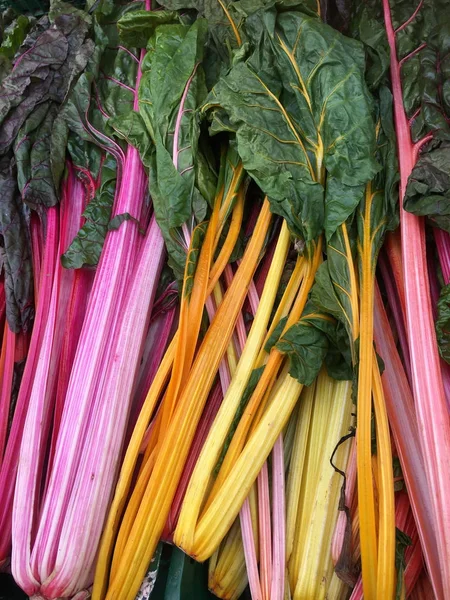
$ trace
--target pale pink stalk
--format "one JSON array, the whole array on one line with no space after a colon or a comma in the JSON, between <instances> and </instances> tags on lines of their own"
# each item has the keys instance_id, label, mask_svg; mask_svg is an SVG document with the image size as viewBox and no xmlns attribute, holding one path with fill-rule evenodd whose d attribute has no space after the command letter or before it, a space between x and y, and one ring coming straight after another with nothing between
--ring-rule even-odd
<instances>
[{"instance_id":1,"label":"pale pink stalk","mask_svg":"<svg viewBox=\"0 0 450 600\"><path fill-rule=\"evenodd\" d=\"M36 592L38 583L30 570L30 558L33 541L32 534L40 506L40 494L44 477L44 462L48 448L49 430L53 414L59 361L64 332L64 323L67 318L67 311L72 284L75 274L63 268L59 260L55 260L52 295L45 330L33 383L24 429L19 461L13 509L13 527L12 568L14 575L21 586L30 595ZM72 169L69 164L69 174L64 184L60 207L60 236L58 248L58 257L63 253L79 229L81 216L84 206L84 187L74 176Z\"/></svg>"},{"instance_id":2,"label":"pale pink stalk","mask_svg":"<svg viewBox=\"0 0 450 600\"><path fill-rule=\"evenodd\" d=\"M345 501L345 505L350 509L354 501L356 486L356 476L357 472L356 459L356 438L353 438L351 442L351 447L346 472ZM331 552L334 567L336 565L341 555L345 538L347 523L347 515L344 510L340 510L338 516L332 541Z\"/></svg>"},{"instance_id":3,"label":"pale pink stalk","mask_svg":"<svg viewBox=\"0 0 450 600\"><path fill-rule=\"evenodd\" d=\"M91 572L117 473L132 395L155 294L165 256L163 239L156 221L153 216L138 260L136 270L121 311L120 327L116 329L113 347L115 352L107 366L100 395L104 402L97 400L92 409L89 427L80 456L79 464L60 536L53 575L40 588L47 598L68 597L92 583Z\"/></svg>"},{"instance_id":4,"label":"pale pink stalk","mask_svg":"<svg viewBox=\"0 0 450 600\"><path fill-rule=\"evenodd\" d=\"M30 567L30 559L33 540L33 529L39 504L39 494L42 472L42 459L46 449L50 406L50 396L47 392L47 379L50 367L52 345L55 328L61 270L55 263L55 272L53 280L53 290L43 339L35 373L23 431L23 438L20 451L15 490L12 519L12 549L11 566L14 579L30 597L39 590L39 583L35 578Z\"/></svg>"},{"instance_id":5,"label":"pale pink stalk","mask_svg":"<svg viewBox=\"0 0 450 600\"><path fill-rule=\"evenodd\" d=\"M273 496L272 500L273 522L273 552L272 577L270 595L270 600L284 600L285 577L286 563L286 543L285 487L284 458L283 440L282 433L275 443L272 453L272 492Z\"/></svg>"},{"instance_id":6,"label":"pale pink stalk","mask_svg":"<svg viewBox=\"0 0 450 600\"><path fill-rule=\"evenodd\" d=\"M443 598L441 573L432 508L432 502L431 497L435 492L430 488L424 470L424 463L419 438L419 429L416 417L412 395L404 369L394 342L378 287L375 294L374 317L374 335L377 351L381 357L385 359L385 369L382 376L382 382L389 421L399 458L411 505L421 542L425 561L438 597Z\"/></svg>"},{"instance_id":7,"label":"pale pink stalk","mask_svg":"<svg viewBox=\"0 0 450 600\"><path fill-rule=\"evenodd\" d=\"M119 315L127 291L135 260L135 249L138 233L136 225L133 221L124 221L118 230L107 233L86 313L68 386L51 476L37 533L32 557L36 578L43 582L47 581L54 569L61 530L79 463L82 450L96 403L101 402L98 391L106 374L105 367L114 355L113 339L120 322ZM114 208L114 214L129 213L136 218L140 213L140 206L146 190L146 177L137 150L129 146L121 185Z\"/></svg>"},{"instance_id":8,"label":"pale pink stalk","mask_svg":"<svg viewBox=\"0 0 450 600\"><path fill-rule=\"evenodd\" d=\"M257 479L258 499L259 540L260 550L260 573L261 587L263 595L263 600L270 600L270 595L272 579L272 536L269 482L267 460L263 465Z\"/></svg>"},{"instance_id":9,"label":"pale pink stalk","mask_svg":"<svg viewBox=\"0 0 450 600\"><path fill-rule=\"evenodd\" d=\"M21 441L31 393L38 363L40 349L44 338L46 324L49 313L51 299L53 276L57 252L58 236L58 207L48 209L46 213L46 240L40 277L39 292L35 320L28 354L20 388L11 429L0 474L0 530L2 534L0 538L0 566L7 559L11 546L12 506Z\"/></svg>"},{"instance_id":10,"label":"pale pink stalk","mask_svg":"<svg viewBox=\"0 0 450 600\"><path fill-rule=\"evenodd\" d=\"M246 498L240 510L240 520L246 566L252 600L263 600L257 561L250 506L248 498Z\"/></svg>"},{"instance_id":11,"label":"pale pink stalk","mask_svg":"<svg viewBox=\"0 0 450 600\"><path fill-rule=\"evenodd\" d=\"M11 395L14 372L14 366L16 342L16 334L13 333L6 322L4 329L4 335L3 344L6 344L4 366L0 389L0 465L2 465L4 452L7 439L7 433L11 400Z\"/></svg>"},{"instance_id":12,"label":"pale pink stalk","mask_svg":"<svg viewBox=\"0 0 450 600\"><path fill-rule=\"evenodd\" d=\"M429 489L432 512L441 568L442 586L442 598L450 599L450 504L447 500L450 496L450 423L442 381L431 304L426 260L424 219L415 216L401 209L402 248L406 298L407 326L411 357L413 387L420 440ZM411 140L409 125L403 104L401 81L401 67L397 57L395 34L388 0L383 0L384 15L391 59L391 76L394 101L394 110L400 172L400 202L403 203L407 182L416 161L419 146L414 146Z\"/></svg>"}]
</instances>

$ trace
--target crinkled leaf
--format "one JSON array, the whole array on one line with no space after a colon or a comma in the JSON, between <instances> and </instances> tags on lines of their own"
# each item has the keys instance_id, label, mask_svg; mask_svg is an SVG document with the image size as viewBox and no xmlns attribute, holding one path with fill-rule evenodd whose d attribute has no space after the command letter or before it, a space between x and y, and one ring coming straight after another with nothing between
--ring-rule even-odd
<instances>
[{"instance_id":1,"label":"crinkled leaf","mask_svg":"<svg viewBox=\"0 0 450 600\"><path fill-rule=\"evenodd\" d=\"M123 43L131 47L142 48L146 48L149 39L158 25L172 23L178 21L178 14L173 11L167 11L161 10L155 11L137 10L139 11L127 12L117 21L117 26L120 38Z\"/></svg>"},{"instance_id":2,"label":"crinkled leaf","mask_svg":"<svg viewBox=\"0 0 450 600\"><path fill-rule=\"evenodd\" d=\"M371 89L376 89L379 85L388 75L390 61L389 50L384 23L382 3L377 0L365 0L365 2L357 3L355 7L355 13L353 17L351 29L352 36L364 43L367 57L366 79Z\"/></svg>"},{"instance_id":3,"label":"crinkled leaf","mask_svg":"<svg viewBox=\"0 0 450 600\"><path fill-rule=\"evenodd\" d=\"M10 329L14 332L26 331L30 328L34 315L33 290L33 280L31 250L28 228L29 215L18 194L14 162L11 157L3 157L0 161L0 243L2 259L5 275L6 309L6 315Z\"/></svg>"},{"instance_id":4,"label":"crinkled leaf","mask_svg":"<svg viewBox=\"0 0 450 600\"><path fill-rule=\"evenodd\" d=\"M290 362L290 375L305 385L311 385L317 376L329 349L329 339L328 334L333 331L335 324L334 320L319 311L310 300L307 304L300 320L287 331L276 344L276 348L281 352L288 355Z\"/></svg>"},{"instance_id":5,"label":"crinkled leaf","mask_svg":"<svg viewBox=\"0 0 450 600\"><path fill-rule=\"evenodd\" d=\"M441 290L437 308L438 312L436 323L436 333L440 356L450 365L450 285L446 285Z\"/></svg>"},{"instance_id":6,"label":"crinkled leaf","mask_svg":"<svg viewBox=\"0 0 450 600\"><path fill-rule=\"evenodd\" d=\"M211 109L218 106L225 110L236 132L237 146L245 168L271 200L272 211L284 217L295 235L304 237L307 241L316 237L324 227L326 197L324 187L327 173L347 186L360 186L370 180L379 168L374 158L375 134L371 111L371 101L364 79L364 52L360 44L343 36L315 18L292 12L278 14L273 10L254 14L246 23L252 27L253 36L260 35L259 39L252 39L257 49L247 61L238 63L213 89L205 107ZM333 215L333 221L345 222L352 204L342 214L340 219Z\"/></svg>"},{"instance_id":7,"label":"crinkled leaf","mask_svg":"<svg viewBox=\"0 0 450 600\"><path fill-rule=\"evenodd\" d=\"M94 47L92 40L87 38L89 29L89 17L80 11L69 14L54 15L54 22L50 21L48 17L43 17L27 37L22 45L19 56L15 61L14 68L10 75L3 81L0 90L0 153L6 152L11 146L20 128L37 105L50 100L58 104L62 103L73 81L85 67Z\"/></svg>"},{"instance_id":8,"label":"crinkled leaf","mask_svg":"<svg viewBox=\"0 0 450 600\"><path fill-rule=\"evenodd\" d=\"M421 155L409 177L403 204L405 210L419 216L428 216L433 224L450 233L450 143L439 143L429 151Z\"/></svg>"},{"instance_id":9,"label":"crinkled leaf","mask_svg":"<svg viewBox=\"0 0 450 600\"><path fill-rule=\"evenodd\" d=\"M407 0L391 2L391 12L396 33L396 42L398 58L402 61L401 66L403 101L407 115L412 121L412 135L415 142L420 139L431 130L439 139L450 139L450 17L445 0L430 0L422 2L415 13ZM412 18L414 12L414 17L407 27L401 26Z\"/></svg>"}]
</instances>

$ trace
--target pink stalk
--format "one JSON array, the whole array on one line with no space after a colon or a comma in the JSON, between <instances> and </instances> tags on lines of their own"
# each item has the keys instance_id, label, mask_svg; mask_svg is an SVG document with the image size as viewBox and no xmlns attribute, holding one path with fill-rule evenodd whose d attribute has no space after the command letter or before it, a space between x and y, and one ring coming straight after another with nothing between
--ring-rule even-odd
<instances>
[{"instance_id":1,"label":"pink stalk","mask_svg":"<svg viewBox=\"0 0 450 600\"><path fill-rule=\"evenodd\" d=\"M260 550L260 572L261 586L264 600L270 600L271 585L272 579L272 538L270 508L270 497L267 460L263 466L258 476L257 482L258 492L258 506L259 528Z\"/></svg>"},{"instance_id":2,"label":"pink stalk","mask_svg":"<svg viewBox=\"0 0 450 600\"><path fill-rule=\"evenodd\" d=\"M346 472L345 501L345 506L350 507L352 506L355 496L357 470L356 465L356 443L355 438L353 438L349 457ZM347 515L344 510L340 510L338 516L332 541L331 551L334 567L337 564L342 552L345 540L347 525Z\"/></svg>"},{"instance_id":3,"label":"pink stalk","mask_svg":"<svg viewBox=\"0 0 450 600\"><path fill-rule=\"evenodd\" d=\"M40 279L37 308L30 346L20 388L11 429L0 474L0 529L2 533L0 540L0 566L7 558L11 546L12 506L20 448L28 407L36 372L38 365L39 353L43 342L46 325L49 315L52 289L53 275L56 258L58 239L58 207L48 209L46 216L46 224L47 234Z\"/></svg>"},{"instance_id":4,"label":"pink stalk","mask_svg":"<svg viewBox=\"0 0 450 600\"><path fill-rule=\"evenodd\" d=\"M70 300L67 309L66 320L64 327L63 343L60 356L55 403L53 417L51 446L48 461L48 474L51 472L52 468L56 444L61 421L65 397L69 381L71 371L82 326L90 291L92 287L95 271L83 268L75 271Z\"/></svg>"},{"instance_id":5,"label":"pink stalk","mask_svg":"<svg viewBox=\"0 0 450 600\"><path fill-rule=\"evenodd\" d=\"M450 236L447 232L437 228L433 228L434 236L438 253L440 265L441 267L445 285L448 285L450 282Z\"/></svg>"},{"instance_id":6,"label":"pink stalk","mask_svg":"<svg viewBox=\"0 0 450 600\"><path fill-rule=\"evenodd\" d=\"M3 329L5 323L6 317L6 297L5 293L4 280L0 280L0 328Z\"/></svg>"},{"instance_id":7,"label":"pink stalk","mask_svg":"<svg viewBox=\"0 0 450 600\"><path fill-rule=\"evenodd\" d=\"M129 421L128 429L131 429L130 435L148 391L161 361L171 334L176 312L176 307L174 306L164 313L160 314L150 325L144 347L143 358L138 377L136 390L134 393L134 399Z\"/></svg>"},{"instance_id":8,"label":"pink stalk","mask_svg":"<svg viewBox=\"0 0 450 600\"><path fill-rule=\"evenodd\" d=\"M431 304L426 259L424 219L408 213L401 208L402 249L405 281L407 325L411 357L413 387L419 431L419 436L429 488L432 492L430 499L440 561L443 592L442 598L450 598L450 505L447 500L450 496L450 481L448 477L450 470L450 423L442 381ZM403 201L408 178L416 161L420 145L413 145L410 134L409 125L402 101L401 68L397 57L395 34L388 0L383 0L384 15L391 58L391 73L394 101L394 110L400 171L400 202Z\"/></svg>"},{"instance_id":9,"label":"pink stalk","mask_svg":"<svg viewBox=\"0 0 450 600\"><path fill-rule=\"evenodd\" d=\"M53 598L70 596L92 584L92 569L117 473L134 386L155 294L165 256L163 239L154 216L148 229L133 278L121 310L122 317L113 342L114 355L108 364L99 396L104 400L93 403L89 426L79 458L79 464L60 536L53 574L42 584L41 591L46 597Z\"/></svg>"},{"instance_id":10,"label":"pink stalk","mask_svg":"<svg viewBox=\"0 0 450 600\"><path fill-rule=\"evenodd\" d=\"M12 567L16 580L29 595L37 591L37 582L30 570L30 559L32 543L32 535L39 509L45 459L48 447L49 430L53 414L59 362L70 293L75 273L64 269L58 259L54 266L53 287L49 311L28 407L20 453L13 509L13 538ZM84 206L84 186L75 178L71 165L64 185L60 208L60 236L58 250L58 257L63 253L79 229L81 216Z\"/></svg>"},{"instance_id":11,"label":"pink stalk","mask_svg":"<svg viewBox=\"0 0 450 600\"><path fill-rule=\"evenodd\" d=\"M392 312L394 319L396 331L398 335L403 358L403 362L410 384L412 380L410 358L405 319L406 315L403 311L398 290L395 280L392 276L389 263L385 256L384 252L381 251L378 262L387 295L389 306Z\"/></svg>"},{"instance_id":12,"label":"pink stalk","mask_svg":"<svg viewBox=\"0 0 450 600\"><path fill-rule=\"evenodd\" d=\"M250 504L248 498L246 498L240 510L240 520L246 566L252 600L263 600L262 591L259 576L252 522Z\"/></svg>"},{"instance_id":13,"label":"pink stalk","mask_svg":"<svg viewBox=\"0 0 450 600\"><path fill-rule=\"evenodd\" d=\"M272 489L273 497L272 501L273 519L273 551L272 578L270 594L269 596L270 600L284 600L286 557L285 508L285 484L284 459L283 438L281 433L274 445L272 456Z\"/></svg>"},{"instance_id":14,"label":"pink stalk","mask_svg":"<svg viewBox=\"0 0 450 600\"><path fill-rule=\"evenodd\" d=\"M69 381L54 462L33 552L34 567L40 581L44 582L50 577L54 567L61 529L71 492L94 405L100 401L98 390L106 371L105 367L112 358L114 349L112 343L119 321L118 317L127 290L135 259L134 252L138 233L134 221L126 221L115 231L108 232L96 274ZM146 187L146 178L137 151L129 147L121 185L113 214L128 212L137 217Z\"/></svg>"},{"instance_id":15,"label":"pink stalk","mask_svg":"<svg viewBox=\"0 0 450 600\"><path fill-rule=\"evenodd\" d=\"M432 508L433 488L430 488L424 470L424 462L419 440L419 430L412 396L404 369L394 342L378 288L375 295L374 320L374 334L377 350L381 357L385 357L385 368L382 378L383 387L389 420L400 462L423 551L424 557L437 597L443 598L441 573Z\"/></svg>"},{"instance_id":16,"label":"pink stalk","mask_svg":"<svg viewBox=\"0 0 450 600\"><path fill-rule=\"evenodd\" d=\"M11 331L7 323L5 323L3 344L5 348L5 356L3 368L3 376L1 381L0 396L0 465L2 464L2 460L6 444L11 398L12 385L13 381L16 346L16 334Z\"/></svg>"},{"instance_id":17,"label":"pink stalk","mask_svg":"<svg viewBox=\"0 0 450 600\"><path fill-rule=\"evenodd\" d=\"M425 569L424 569L415 586L410 596L410 600L439 600L439 598L433 594L433 588L429 577Z\"/></svg>"}]
</instances>

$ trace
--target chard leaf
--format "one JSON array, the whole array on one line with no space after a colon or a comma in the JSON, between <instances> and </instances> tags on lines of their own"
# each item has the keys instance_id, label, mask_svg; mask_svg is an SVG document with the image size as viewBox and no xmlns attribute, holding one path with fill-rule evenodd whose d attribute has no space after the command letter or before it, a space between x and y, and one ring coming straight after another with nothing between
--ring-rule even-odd
<instances>
[{"instance_id":1,"label":"chard leaf","mask_svg":"<svg viewBox=\"0 0 450 600\"><path fill-rule=\"evenodd\" d=\"M116 163L112 157L107 156L101 169L100 178L100 186L95 192L95 196L91 198L83 214L86 220L67 250L61 257L61 262L64 268L76 269L86 265L96 265L100 257L111 216L116 184Z\"/></svg>"},{"instance_id":2,"label":"chard leaf","mask_svg":"<svg viewBox=\"0 0 450 600\"><path fill-rule=\"evenodd\" d=\"M7 59L7 63L12 60L22 44L32 24L33 20L25 15L20 15L4 30L0 50L0 57Z\"/></svg>"},{"instance_id":3,"label":"chard leaf","mask_svg":"<svg viewBox=\"0 0 450 600\"><path fill-rule=\"evenodd\" d=\"M445 4L439 0L428 0L419 4L416 11L412 11L410 3L398 1L390 3L394 28L396 29L396 44L398 57L401 62L403 101L407 115L411 120L413 141L418 141L431 131L440 139L449 139L450 133L450 17ZM409 26L402 27L407 21Z\"/></svg>"},{"instance_id":4,"label":"chard leaf","mask_svg":"<svg viewBox=\"0 0 450 600\"><path fill-rule=\"evenodd\" d=\"M169 262L178 277L182 277L186 255L176 230L194 215L196 222L204 220L208 204L198 188L208 193L208 200L212 200L211 195L213 176L207 160L202 156L197 166L197 159L200 153L198 143L200 132L197 108L207 95L201 66L207 25L205 19L199 19L192 25L162 25L157 28L149 45L150 49L142 67L143 72L139 90L139 111L156 150L151 155L149 167L149 186L157 220L163 234L169 254Z\"/></svg>"},{"instance_id":5,"label":"chard leaf","mask_svg":"<svg viewBox=\"0 0 450 600\"><path fill-rule=\"evenodd\" d=\"M37 106L20 129L14 147L14 151L18 167L18 183L23 199L32 209L37 210L39 206L50 207L58 204L58 198L53 179L50 160L51 154L52 130L58 111L57 104L48 102ZM65 145L61 151L64 153Z\"/></svg>"},{"instance_id":6,"label":"chard leaf","mask_svg":"<svg viewBox=\"0 0 450 600\"><path fill-rule=\"evenodd\" d=\"M146 48L149 39L158 25L172 23L178 20L178 16L176 12L163 10L155 11L138 10L131 12L127 12L118 20L117 25L120 38L123 43L131 47L140 48Z\"/></svg>"},{"instance_id":7,"label":"chard leaf","mask_svg":"<svg viewBox=\"0 0 450 600\"><path fill-rule=\"evenodd\" d=\"M432 149L421 155L409 177L403 204L404 209L418 216L428 216L432 224L450 233L450 143L437 142Z\"/></svg>"},{"instance_id":8,"label":"chard leaf","mask_svg":"<svg viewBox=\"0 0 450 600\"><path fill-rule=\"evenodd\" d=\"M279 351L288 355L290 362L290 375L305 385L311 385L317 376L329 349L329 337L335 326L335 321L327 315L319 311L313 303L309 300L299 321L294 325L281 337L276 346Z\"/></svg>"},{"instance_id":9,"label":"chard leaf","mask_svg":"<svg viewBox=\"0 0 450 600\"><path fill-rule=\"evenodd\" d=\"M219 107L229 115L227 125L235 130L238 150L245 168L270 199L272 211L286 219L293 234L310 241L324 230L331 236L337 224L344 222L354 209L355 200L342 204L339 212L331 210L332 197L325 190L327 174L340 182L342 195L345 187L361 186L374 176L379 167L374 158L375 143L371 99L364 80L364 52L360 44L343 36L315 18L296 12L277 13L272 10L253 14L247 21L247 30L251 32L256 49L250 58L234 65L228 75L220 80L209 96L205 108L209 110Z\"/></svg>"},{"instance_id":10,"label":"chard leaf","mask_svg":"<svg viewBox=\"0 0 450 600\"><path fill-rule=\"evenodd\" d=\"M16 333L30 329L34 316L33 287L33 280L31 250L28 228L29 214L18 193L14 160L9 156L0 158L0 242L1 254L5 276L6 308L6 316L10 329Z\"/></svg>"},{"instance_id":11,"label":"chard leaf","mask_svg":"<svg viewBox=\"0 0 450 600\"><path fill-rule=\"evenodd\" d=\"M438 313L437 319L435 324L438 346L440 355L446 362L450 364L450 285L446 285L441 290L437 307Z\"/></svg>"},{"instance_id":12,"label":"chard leaf","mask_svg":"<svg viewBox=\"0 0 450 600\"><path fill-rule=\"evenodd\" d=\"M12 145L20 128L38 104L48 101L62 103L72 83L86 66L89 57L93 50L92 40L88 39L89 25L90 21L87 15L78 10L69 14L53 14L53 21L44 16L24 41L12 72L2 83L0 87L0 153L5 153ZM60 8L68 7L63 2Z\"/></svg>"}]
</instances>

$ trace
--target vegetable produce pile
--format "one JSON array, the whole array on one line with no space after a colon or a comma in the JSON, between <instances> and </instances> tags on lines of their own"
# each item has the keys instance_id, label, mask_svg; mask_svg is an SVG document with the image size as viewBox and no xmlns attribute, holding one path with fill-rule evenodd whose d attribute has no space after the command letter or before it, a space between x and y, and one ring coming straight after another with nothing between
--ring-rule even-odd
<instances>
[{"instance_id":1,"label":"vegetable produce pile","mask_svg":"<svg viewBox=\"0 0 450 600\"><path fill-rule=\"evenodd\" d=\"M450 599L450 14L445 0L173 0L50 2L46 13L9 8L0 13L0 566L31 599L97 600L173 599L334 600Z\"/></svg>"}]
</instances>

